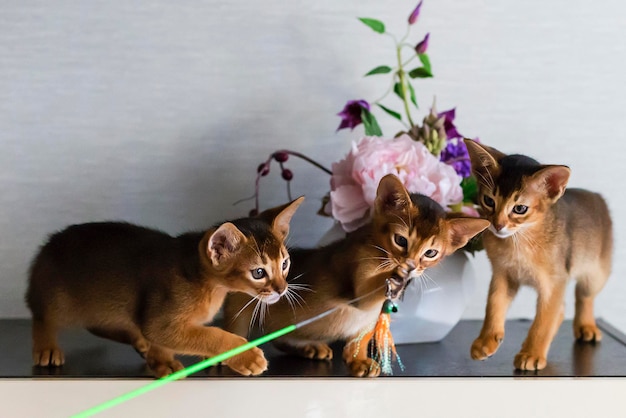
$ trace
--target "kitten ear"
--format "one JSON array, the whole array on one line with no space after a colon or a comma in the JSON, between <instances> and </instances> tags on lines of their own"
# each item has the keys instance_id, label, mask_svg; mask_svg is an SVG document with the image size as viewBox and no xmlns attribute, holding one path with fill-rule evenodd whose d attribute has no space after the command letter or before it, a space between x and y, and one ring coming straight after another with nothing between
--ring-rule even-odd
<instances>
[{"instance_id":1,"label":"kitten ear","mask_svg":"<svg viewBox=\"0 0 626 418\"><path fill-rule=\"evenodd\" d=\"M449 235L449 243L448 254L449 254L466 245L469 240L479 233L486 229L490 224L490 222L484 219L476 218L454 218L450 219L447 219Z\"/></svg>"},{"instance_id":2,"label":"kitten ear","mask_svg":"<svg viewBox=\"0 0 626 418\"><path fill-rule=\"evenodd\" d=\"M305 199L303 195L287 204L266 210L257 216L269 222L277 235L283 239L285 239L289 232L290 222L297 209Z\"/></svg>"},{"instance_id":3,"label":"kitten ear","mask_svg":"<svg viewBox=\"0 0 626 418\"><path fill-rule=\"evenodd\" d=\"M410 196L405 187L397 176L392 174L388 174L380 180L377 190L375 202L375 209L377 213L382 213L386 211L404 211L409 205L411 201Z\"/></svg>"},{"instance_id":4,"label":"kitten ear","mask_svg":"<svg viewBox=\"0 0 626 418\"><path fill-rule=\"evenodd\" d=\"M464 142L469 153L473 172L475 173L479 181L485 181L486 179L493 178L492 172L499 172L500 168L499 160L507 155L493 148L476 142L468 138L464 138Z\"/></svg>"},{"instance_id":5,"label":"kitten ear","mask_svg":"<svg viewBox=\"0 0 626 418\"><path fill-rule=\"evenodd\" d=\"M532 186L538 191L546 194L546 195L552 202L556 202L563 194L567 185L571 172L568 166L561 165L549 165L543 168L532 176L530 180Z\"/></svg>"},{"instance_id":6,"label":"kitten ear","mask_svg":"<svg viewBox=\"0 0 626 418\"><path fill-rule=\"evenodd\" d=\"M245 235L233 224L229 222L226 222L219 227L211 234L206 247L207 254L211 261L213 266L217 266L237 253L242 243L246 241Z\"/></svg>"}]
</instances>

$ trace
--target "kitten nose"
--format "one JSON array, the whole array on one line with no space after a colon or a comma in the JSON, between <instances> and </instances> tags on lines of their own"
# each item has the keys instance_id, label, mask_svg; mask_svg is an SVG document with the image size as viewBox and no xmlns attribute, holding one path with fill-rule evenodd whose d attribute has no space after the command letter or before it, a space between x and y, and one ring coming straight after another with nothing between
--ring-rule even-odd
<instances>
[{"instance_id":1,"label":"kitten nose","mask_svg":"<svg viewBox=\"0 0 626 418\"><path fill-rule=\"evenodd\" d=\"M410 272L416 269L416 265L414 260L410 259L407 259L406 262L408 269L409 273Z\"/></svg>"},{"instance_id":2,"label":"kitten nose","mask_svg":"<svg viewBox=\"0 0 626 418\"><path fill-rule=\"evenodd\" d=\"M281 296L282 296L286 293L288 285L286 283L283 285L276 285L274 288L275 291Z\"/></svg>"},{"instance_id":3,"label":"kitten nose","mask_svg":"<svg viewBox=\"0 0 626 418\"><path fill-rule=\"evenodd\" d=\"M505 225L503 224L494 224L494 227L496 230L498 232L503 229Z\"/></svg>"}]
</instances>

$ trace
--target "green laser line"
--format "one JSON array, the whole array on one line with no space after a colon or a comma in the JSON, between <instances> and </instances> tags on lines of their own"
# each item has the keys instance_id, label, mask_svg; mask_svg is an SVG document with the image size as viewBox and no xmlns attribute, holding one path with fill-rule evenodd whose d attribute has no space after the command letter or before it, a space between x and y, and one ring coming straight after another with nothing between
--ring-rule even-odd
<instances>
[{"instance_id":1,"label":"green laser line","mask_svg":"<svg viewBox=\"0 0 626 418\"><path fill-rule=\"evenodd\" d=\"M72 416L71 418L83 418L91 416L157 388L165 384L188 376L196 372L217 364L236 355L269 341L291 332L298 328L298 324L294 324L286 327L261 337L213 357L194 364L186 368L159 379L149 384L129 392Z\"/></svg>"},{"instance_id":2,"label":"green laser line","mask_svg":"<svg viewBox=\"0 0 626 418\"><path fill-rule=\"evenodd\" d=\"M181 370L156 380L149 384L128 392L110 400L71 416L70 418L82 418L89 417L155 389L168 383L182 378L219 363L236 355L263 344L311 323L324 317L339 309L339 305L315 316L297 323L288 326L263 336L230 350L208 359L201 361ZM369 296L384 287L384 285L364 295L346 302L351 304Z\"/></svg>"}]
</instances>

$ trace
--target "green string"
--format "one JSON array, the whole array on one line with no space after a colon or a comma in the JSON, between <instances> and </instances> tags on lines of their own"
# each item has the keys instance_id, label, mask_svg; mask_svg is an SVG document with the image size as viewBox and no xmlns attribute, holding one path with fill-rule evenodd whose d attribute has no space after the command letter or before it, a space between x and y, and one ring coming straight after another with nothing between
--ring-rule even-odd
<instances>
[{"instance_id":1,"label":"green string","mask_svg":"<svg viewBox=\"0 0 626 418\"><path fill-rule=\"evenodd\" d=\"M293 331L304 323L291 325L261 337L211 358L201 361L186 368L166 376L146 385L74 415L70 418L80 418L89 417L157 388L165 384L188 376L206 368L217 364L227 359Z\"/></svg>"}]
</instances>

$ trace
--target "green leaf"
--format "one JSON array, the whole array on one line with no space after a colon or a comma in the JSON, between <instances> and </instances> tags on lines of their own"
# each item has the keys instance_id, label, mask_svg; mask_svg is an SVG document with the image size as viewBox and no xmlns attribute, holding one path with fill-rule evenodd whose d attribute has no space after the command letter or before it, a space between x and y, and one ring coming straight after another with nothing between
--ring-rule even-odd
<instances>
[{"instance_id":1,"label":"green leaf","mask_svg":"<svg viewBox=\"0 0 626 418\"><path fill-rule=\"evenodd\" d=\"M380 104L377 104L381 109L393 117L401 121L402 121L402 117L401 114L386 107Z\"/></svg>"},{"instance_id":2,"label":"green leaf","mask_svg":"<svg viewBox=\"0 0 626 418\"><path fill-rule=\"evenodd\" d=\"M403 101L404 99L404 94L399 82L396 82L393 89L395 94L401 98Z\"/></svg>"},{"instance_id":3,"label":"green leaf","mask_svg":"<svg viewBox=\"0 0 626 418\"><path fill-rule=\"evenodd\" d=\"M410 95L410 99L412 103L417 107L415 108L419 108L417 103L416 96L415 92L411 84L407 82L408 87ZM403 100L404 100L404 93L399 82L394 83L394 93L398 96Z\"/></svg>"},{"instance_id":4,"label":"green leaf","mask_svg":"<svg viewBox=\"0 0 626 418\"><path fill-rule=\"evenodd\" d=\"M411 101L415 106L417 108L419 108L417 103L416 96L413 86L408 82L407 82L410 93L410 97Z\"/></svg>"},{"instance_id":5,"label":"green leaf","mask_svg":"<svg viewBox=\"0 0 626 418\"><path fill-rule=\"evenodd\" d=\"M463 192L464 199L463 200L464 203L477 203L478 187L476 178L473 175L469 177L462 180L461 185Z\"/></svg>"},{"instance_id":6,"label":"green leaf","mask_svg":"<svg viewBox=\"0 0 626 418\"><path fill-rule=\"evenodd\" d=\"M388 66L386 66L382 65L384 66L379 66L373 69L366 74L364 75L367 76L368 76L376 74L384 74L388 73L392 71L392 68Z\"/></svg>"},{"instance_id":7,"label":"green leaf","mask_svg":"<svg viewBox=\"0 0 626 418\"><path fill-rule=\"evenodd\" d=\"M410 78L429 78L433 76L431 72L425 68L423 67L419 67L410 71L408 74Z\"/></svg>"},{"instance_id":8,"label":"green leaf","mask_svg":"<svg viewBox=\"0 0 626 418\"><path fill-rule=\"evenodd\" d=\"M385 27L384 23L378 20L369 18L358 18L359 20L376 32L381 34L385 33Z\"/></svg>"},{"instance_id":9,"label":"green leaf","mask_svg":"<svg viewBox=\"0 0 626 418\"><path fill-rule=\"evenodd\" d=\"M368 109L362 108L361 111L361 117L365 130L365 134L369 136L382 136L382 132L375 117Z\"/></svg>"},{"instance_id":10,"label":"green leaf","mask_svg":"<svg viewBox=\"0 0 626 418\"><path fill-rule=\"evenodd\" d=\"M421 54L418 54L418 57L425 69L430 73L432 73L432 70L430 61L428 55L425 53Z\"/></svg>"}]
</instances>

